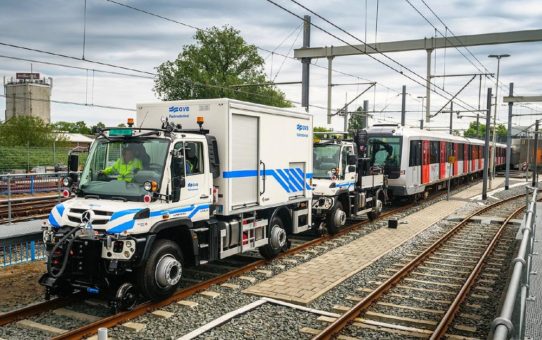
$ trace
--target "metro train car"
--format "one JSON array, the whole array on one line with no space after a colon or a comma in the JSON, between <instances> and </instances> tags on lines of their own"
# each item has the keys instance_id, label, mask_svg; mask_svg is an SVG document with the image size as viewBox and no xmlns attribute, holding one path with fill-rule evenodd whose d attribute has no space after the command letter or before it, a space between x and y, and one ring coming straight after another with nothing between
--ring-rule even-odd
<instances>
[{"instance_id":1,"label":"metro train car","mask_svg":"<svg viewBox=\"0 0 542 340\"><path fill-rule=\"evenodd\" d=\"M433 190L438 190L446 187L449 177L454 182L462 180L471 180L482 175L484 160L484 141L437 132L406 127L394 124L376 124L367 129L367 153L374 171L383 171L388 177L389 194L393 197L402 197L409 196L415 198L427 197L428 193ZM505 165L505 157L506 145L497 143L496 156L496 163L497 170ZM454 156L456 162L448 163L449 156Z\"/></svg>"}]
</instances>

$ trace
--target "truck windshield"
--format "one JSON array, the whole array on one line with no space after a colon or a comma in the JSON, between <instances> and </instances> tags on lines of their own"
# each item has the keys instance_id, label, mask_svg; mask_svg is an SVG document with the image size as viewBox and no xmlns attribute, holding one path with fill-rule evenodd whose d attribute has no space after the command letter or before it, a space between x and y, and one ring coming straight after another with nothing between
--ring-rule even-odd
<instances>
[{"instance_id":1,"label":"truck windshield","mask_svg":"<svg viewBox=\"0 0 542 340\"><path fill-rule=\"evenodd\" d=\"M93 145L91 149L81 177L79 189L82 195L95 195L101 198L112 198L117 197L129 200L139 201L148 192L143 189L143 184L147 181L155 181L160 186L169 145L169 141L165 139L149 138L141 139L135 138L116 140L108 140L100 137Z\"/></svg>"},{"instance_id":2,"label":"truck windshield","mask_svg":"<svg viewBox=\"0 0 542 340\"><path fill-rule=\"evenodd\" d=\"M397 167L400 165L400 161L401 141L400 137L370 137L368 140L368 152L371 159L371 164L376 166L387 167Z\"/></svg>"},{"instance_id":3,"label":"truck windshield","mask_svg":"<svg viewBox=\"0 0 542 340\"><path fill-rule=\"evenodd\" d=\"M341 147L337 144L315 144L313 150L313 178L325 178L329 179L331 176L331 169L339 169L340 151Z\"/></svg>"}]
</instances>

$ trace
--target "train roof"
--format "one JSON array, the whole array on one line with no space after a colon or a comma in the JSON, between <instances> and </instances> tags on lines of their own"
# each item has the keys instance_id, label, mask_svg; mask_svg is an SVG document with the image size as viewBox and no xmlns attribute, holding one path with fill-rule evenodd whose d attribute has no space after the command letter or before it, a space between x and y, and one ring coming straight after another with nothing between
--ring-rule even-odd
<instances>
[{"instance_id":1,"label":"train roof","mask_svg":"<svg viewBox=\"0 0 542 340\"><path fill-rule=\"evenodd\" d=\"M484 145L484 141L477 139L451 135L447 133L436 131L423 130L418 128L404 127L397 124L376 124L367 129L368 134L390 134L394 136L402 136L410 138L414 138L418 137L438 140L442 140L459 143L467 143L475 145ZM497 146L502 147L506 147L506 144L497 143Z\"/></svg>"}]
</instances>

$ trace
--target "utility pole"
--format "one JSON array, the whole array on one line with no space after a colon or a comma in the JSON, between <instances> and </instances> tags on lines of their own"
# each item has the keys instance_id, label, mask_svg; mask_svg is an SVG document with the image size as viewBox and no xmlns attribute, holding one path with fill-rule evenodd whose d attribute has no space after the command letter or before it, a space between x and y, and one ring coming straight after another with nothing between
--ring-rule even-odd
<instances>
[{"instance_id":1,"label":"utility pole","mask_svg":"<svg viewBox=\"0 0 542 340\"><path fill-rule=\"evenodd\" d=\"M431 122L430 121L430 115L431 93L431 61L432 49L427 49L427 59L426 64L427 68L426 77L426 116L425 118L427 123Z\"/></svg>"},{"instance_id":2,"label":"utility pole","mask_svg":"<svg viewBox=\"0 0 542 340\"><path fill-rule=\"evenodd\" d=\"M491 120L491 111L492 93L492 89L488 87L487 98L487 106L486 121L485 142L484 151L483 174L483 184L482 199L485 200L487 199L488 175L489 143L489 131L489 127Z\"/></svg>"},{"instance_id":3,"label":"utility pole","mask_svg":"<svg viewBox=\"0 0 542 340\"><path fill-rule=\"evenodd\" d=\"M345 98L346 102L346 104L344 108L344 130L342 131L347 132L348 130L348 120L349 116L348 111L348 104L347 93Z\"/></svg>"},{"instance_id":4,"label":"utility pole","mask_svg":"<svg viewBox=\"0 0 542 340\"><path fill-rule=\"evenodd\" d=\"M332 115L331 115L332 95L332 63L333 57L328 57L328 78L327 99L327 124L331 124L331 119Z\"/></svg>"},{"instance_id":5,"label":"utility pole","mask_svg":"<svg viewBox=\"0 0 542 340\"><path fill-rule=\"evenodd\" d=\"M451 101L450 104L450 117L449 134L452 135L453 133L453 101Z\"/></svg>"},{"instance_id":6,"label":"utility pole","mask_svg":"<svg viewBox=\"0 0 542 340\"><path fill-rule=\"evenodd\" d=\"M496 144L496 123L497 119L498 99L499 78L500 68L500 62L501 58L506 57L510 57L510 54L492 55L487 56L490 58L496 58L498 62L497 65L496 87L495 96L495 107L493 121L493 135L492 142L491 165L491 178L493 179L495 176L495 166ZM486 129L490 127L486 126ZM490 186L491 188L491 181Z\"/></svg>"},{"instance_id":7,"label":"utility pole","mask_svg":"<svg viewBox=\"0 0 542 340\"><path fill-rule=\"evenodd\" d=\"M362 121L363 121L362 126L362 128L368 128L368 123L369 115L368 117L369 106L369 102L368 100L364 100L363 103L363 110L365 114L364 115Z\"/></svg>"},{"instance_id":8,"label":"utility pole","mask_svg":"<svg viewBox=\"0 0 542 340\"><path fill-rule=\"evenodd\" d=\"M536 120L535 127L534 143L533 152L533 158L532 179L532 185L533 187L537 186L537 177L538 173L537 168L537 161L538 141L539 120Z\"/></svg>"},{"instance_id":9,"label":"utility pole","mask_svg":"<svg viewBox=\"0 0 542 340\"><path fill-rule=\"evenodd\" d=\"M309 109L309 93L310 71L310 66L311 58L301 58L302 66L302 106L305 107L307 112ZM303 33L303 48L309 48L310 46L311 17L307 15L304 16Z\"/></svg>"},{"instance_id":10,"label":"utility pole","mask_svg":"<svg viewBox=\"0 0 542 340\"><path fill-rule=\"evenodd\" d=\"M405 127L406 115L406 85L403 85L402 88L402 99L401 118L401 126Z\"/></svg>"},{"instance_id":11,"label":"utility pole","mask_svg":"<svg viewBox=\"0 0 542 340\"><path fill-rule=\"evenodd\" d=\"M513 101L508 102L508 123L507 140L506 159L505 182L505 190L509 190L509 181L510 171L511 155L512 133L512 119L513 105ZM509 86L509 96L513 98L513 91L514 83L512 82Z\"/></svg>"},{"instance_id":12,"label":"utility pole","mask_svg":"<svg viewBox=\"0 0 542 340\"><path fill-rule=\"evenodd\" d=\"M424 99L427 97L425 96L417 96L418 99L421 99L421 111L422 113L421 118L420 129L424 130L423 129L424 113Z\"/></svg>"}]
</instances>

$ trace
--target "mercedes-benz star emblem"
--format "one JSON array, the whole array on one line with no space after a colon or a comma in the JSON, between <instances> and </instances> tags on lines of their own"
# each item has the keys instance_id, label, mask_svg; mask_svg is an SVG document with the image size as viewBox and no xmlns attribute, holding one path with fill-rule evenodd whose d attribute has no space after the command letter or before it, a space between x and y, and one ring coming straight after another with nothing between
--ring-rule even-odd
<instances>
[{"instance_id":1,"label":"mercedes-benz star emblem","mask_svg":"<svg viewBox=\"0 0 542 340\"><path fill-rule=\"evenodd\" d=\"M81 221L84 223L92 223L94 219L94 212L91 210L86 210L88 211L83 212L81 217Z\"/></svg>"}]
</instances>

